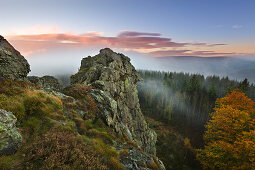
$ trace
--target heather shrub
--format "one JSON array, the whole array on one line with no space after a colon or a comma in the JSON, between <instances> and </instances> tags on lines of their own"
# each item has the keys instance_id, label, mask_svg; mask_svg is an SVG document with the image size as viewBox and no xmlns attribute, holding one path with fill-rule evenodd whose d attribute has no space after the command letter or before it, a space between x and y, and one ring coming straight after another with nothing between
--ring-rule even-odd
<instances>
[{"instance_id":1,"label":"heather shrub","mask_svg":"<svg viewBox=\"0 0 255 170\"><path fill-rule=\"evenodd\" d=\"M84 115L84 119L91 119L95 117L99 110L98 111L97 105L95 101L89 94L92 88L92 86L88 86L83 84L75 84L65 88L63 91L63 93L76 99L75 105L72 100L68 98L63 100L66 109L70 110L71 107L74 110L79 109L77 110L81 110L88 113Z\"/></svg>"},{"instance_id":2,"label":"heather shrub","mask_svg":"<svg viewBox=\"0 0 255 170\"><path fill-rule=\"evenodd\" d=\"M18 120L22 120L25 116L25 107L24 107L22 99L19 97L9 97L4 94L0 94L0 108L11 112L15 115Z\"/></svg>"},{"instance_id":3,"label":"heather shrub","mask_svg":"<svg viewBox=\"0 0 255 170\"><path fill-rule=\"evenodd\" d=\"M22 128L29 129L27 130L32 130L34 132L39 130L41 121L39 118L35 117L29 117L26 121L22 123Z\"/></svg>"},{"instance_id":4,"label":"heather shrub","mask_svg":"<svg viewBox=\"0 0 255 170\"><path fill-rule=\"evenodd\" d=\"M41 116L46 115L53 112L61 111L62 109L62 104L61 100L54 96L46 94L45 92L39 91L29 91L25 97L24 98L24 104L26 115L34 115Z\"/></svg>"},{"instance_id":5,"label":"heather shrub","mask_svg":"<svg viewBox=\"0 0 255 170\"><path fill-rule=\"evenodd\" d=\"M126 158L129 154L129 150L127 149L122 149L124 150L120 150L119 153L120 158L122 159Z\"/></svg>"},{"instance_id":6,"label":"heather shrub","mask_svg":"<svg viewBox=\"0 0 255 170\"><path fill-rule=\"evenodd\" d=\"M117 158L113 157L111 157L111 158L107 160L107 167L112 170L124 170L125 169L123 165L121 164Z\"/></svg>"},{"instance_id":7,"label":"heather shrub","mask_svg":"<svg viewBox=\"0 0 255 170\"><path fill-rule=\"evenodd\" d=\"M93 145L96 151L100 153L103 157L106 164L108 168L113 169L124 169L124 168L119 161L119 155L118 151L113 148L112 147L105 144L101 139L97 138L92 140Z\"/></svg>"},{"instance_id":8,"label":"heather shrub","mask_svg":"<svg viewBox=\"0 0 255 170\"><path fill-rule=\"evenodd\" d=\"M26 157L24 162L26 163L23 165L25 168L34 169L40 168L41 169L107 169L105 165L101 163L101 159L99 155L95 152L92 146L91 146L82 139L82 137L78 136L71 131L59 128L53 128L41 136L37 136L33 143L25 148Z\"/></svg>"},{"instance_id":9,"label":"heather shrub","mask_svg":"<svg viewBox=\"0 0 255 170\"><path fill-rule=\"evenodd\" d=\"M89 129L87 133L88 138L89 137L96 138L100 139L106 144L112 145L113 144L113 140L111 136L110 135L109 136L107 132L101 132L96 129Z\"/></svg>"},{"instance_id":10,"label":"heather shrub","mask_svg":"<svg viewBox=\"0 0 255 170\"><path fill-rule=\"evenodd\" d=\"M30 116L35 115L42 115L44 114L43 109L44 105L45 106L42 100L43 99L38 96L35 95L31 96L26 96L24 100L24 104L25 110L26 115Z\"/></svg>"},{"instance_id":11,"label":"heather shrub","mask_svg":"<svg viewBox=\"0 0 255 170\"><path fill-rule=\"evenodd\" d=\"M77 99L84 99L88 94L91 91L92 87L93 86L89 86L82 84L75 84L67 87L63 90L64 94L69 95L67 96L71 96Z\"/></svg>"},{"instance_id":12,"label":"heather shrub","mask_svg":"<svg viewBox=\"0 0 255 170\"><path fill-rule=\"evenodd\" d=\"M39 90L36 90L35 86L30 83L23 81L13 81L9 80L9 81L0 80L0 87L1 85L0 92L0 108L11 112L17 117L18 121L23 121L30 116L40 116L53 113L56 112L61 112L63 107L61 101L58 97L51 95Z\"/></svg>"},{"instance_id":13,"label":"heather shrub","mask_svg":"<svg viewBox=\"0 0 255 170\"><path fill-rule=\"evenodd\" d=\"M86 128L85 122L82 118L77 116L77 117L74 118L74 121L75 123L79 134L84 135L85 135L87 131L87 126Z\"/></svg>"},{"instance_id":14,"label":"heather shrub","mask_svg":"<svg viewBox=\"0 0 255 170\"><path fill-rule=\"evenodd\" d=\"M1 86L0 90L0 94L4 94L9 96L20 95L22 92L23 94L25 90L31 88L35 88L35 85L32 84L28 82L24 81L5 80L0 80L0 86Z\"/></svg>"}]
</instances>

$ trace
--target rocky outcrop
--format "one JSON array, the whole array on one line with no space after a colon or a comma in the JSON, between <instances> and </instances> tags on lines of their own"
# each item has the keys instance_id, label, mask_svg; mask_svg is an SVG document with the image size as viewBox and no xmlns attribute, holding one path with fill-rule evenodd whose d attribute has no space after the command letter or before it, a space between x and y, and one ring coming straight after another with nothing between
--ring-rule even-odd
<instances>
[{"instance_id":1,"label":"rocky outcrop","mask_svg":"<svg viewBox=\"0 0 255 170\"><path fill-rule=\"evenodd\" d=\"M20 79L24 79L30 71L30 67L26 59L16 50L14 48L4 37L0 36L0 79L10 79L15 80Z\"/></svg>"},{"instance_id":2,"label":"rocky outcrop","mask_svg":"<svg viewBox=\"0 0 255 170\"><path fill-rule=\"evenodd\" d=\"M10 112L5 111L0 109L0 156L2 155L6 155L14 153L17 150L18 146L22 141L22 137L20 133L18 131L15 125L15 124L17 120L15 116Z\"/></svg>"},{"instance_id":3,"label":"rocky outcrop","mask_svg":"<svg viewBox=\"0 0 255 170\"><path fill-rule=\"evenodd\" d=\"M101 49L99 54L93 57L82 58L81 65L79 72L71 77L71 84L81 83L95 87L97 89L92 89L90 94L98 104L100 112L97 118L101 117L106 123L108 125L114 128L116 132L129 138L129 140L136 142L138 146L147 154L144 155L155 155L156 151L155 146L157 136L155 132L149 128L140 109L137 88L137 82L142 80L131 63L129 57L113 52L110 48Z\"/></svg>"},{"instance_id":4,"label":"rocky outcrop","mask_svg":"<svg viewBox=\"0 0 255 170\"><path fill-rule=\"evenodd\" d=\"M55 77L51 76L45 76L41 77L33 76L28 76L27 78L30 82L35 84L39 86L45 90L51 90L60 91L63 87Z\"/></svg>"}]
</instances>

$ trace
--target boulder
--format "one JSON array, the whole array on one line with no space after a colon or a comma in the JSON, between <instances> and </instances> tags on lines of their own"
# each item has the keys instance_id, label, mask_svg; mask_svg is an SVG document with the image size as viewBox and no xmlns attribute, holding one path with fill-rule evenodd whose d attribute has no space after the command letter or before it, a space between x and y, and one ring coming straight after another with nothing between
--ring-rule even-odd
<instances>
[{"instance_id":1,"label":"boulder","mask_svg":"<svg viewBox=\"0 0 255 170\"><path fill-rule=\"evenodd\" d=\"M10 112L5 111L0 109L0 156L2 155L6 155L15 153L16 152L19 145L22 141L22 137L15 125L17 120L15 116Z\"/></svg>"},{"instance_id":2,"label":"boulder","mask_svg":"<svg viewBox=\"0 0 255 170\"><path fill-rule=\"evenodd\" d=\"M30 71L30 66L25 58L16 50L15 49L4 37L0 36L0 79L10 79L15 80L24 79Z\"/></svg>"}]
</instances>

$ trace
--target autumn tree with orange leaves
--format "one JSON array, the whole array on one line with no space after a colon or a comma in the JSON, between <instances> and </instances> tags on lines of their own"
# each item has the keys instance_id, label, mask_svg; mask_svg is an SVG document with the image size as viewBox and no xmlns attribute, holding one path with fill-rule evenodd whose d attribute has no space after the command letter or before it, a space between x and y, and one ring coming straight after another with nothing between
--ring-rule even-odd
<instances>
[{"instance_id":1,"label":"autumn tree with orange leaves","mask_svg":"<svg viewBox=\"0 0 255 170\"><path fill-rule=\"evenodd\" d=\"M246 97L244 93L237 89L228 94L224 97L216 100L216 105L209 121L206 126L206 131L204 135L205 147L197 151L197 157L200 161L204 168L217 169L255 169L255 104L250 98Z\"/></svg>"}]
</instances>

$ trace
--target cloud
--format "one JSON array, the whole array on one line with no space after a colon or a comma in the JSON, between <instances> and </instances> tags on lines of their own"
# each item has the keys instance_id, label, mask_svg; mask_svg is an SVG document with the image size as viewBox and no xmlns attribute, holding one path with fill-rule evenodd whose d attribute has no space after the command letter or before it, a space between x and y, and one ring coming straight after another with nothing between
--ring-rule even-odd
<instances>
[{"instance_id":1,"label":"cloud","mask_svg":"<svg viewBox=\"0 0 255 170\"><path fill-rule=\"evenodd\" d=\"M236 25L238 24L232 26L233 29L238 29L243 28L243 25Z\"/></svg>"},{"instance_id":2,"label":"cloud","mask_svg":"<svg viewBox=\"0 0 255 170\"><path fill-rule=\"evenodd\" d=\"M220 46L227 45L222 43L212 44L198 42L196 43L179 42L175 42L170 38L164 37L159 33L136 32L134 31L122 31L116 36L103 36L103 32L90 32L83 34L75 34L70 31L66 33L35 34L19 35L14 35L6 37L13 45L25 55L32 55L33 53L46 52L52 50L65 49L72 48L70 49L79 48L90 48L97 47L102 48L107 47L125 50L128 51L133 51L145 54L156 56L184 55L199 55L203 56L216 55L228 55L233 53L219 53L211 51L209 52L198 50L191 50L193 45L199 48L211 48L216 46Z\"/></svg>"},{"instance_id":3,"label":"cloud","mask_svg":"<svg viewBox=\"0 0 255 170\"><path fill-rule=\"evenodd\" d=\"M206 46L211 47L218 46L229 45L227 44L219 43L215 44L201 43L192 43L189 45L200 46Z\"/></svg>"},{"instance_id":4,"label":"cloud","mask_svg":"<svg viewBox=\"0 0 255 170\"><path fill-rule=\"evenodd\" d=\"M123 31L117 36L120 37L130 37L135 36L133 37L142 36L161 36L161 34L157 33L149 33L139 32L127 31Z\"/></svg>"}]
</instances>

